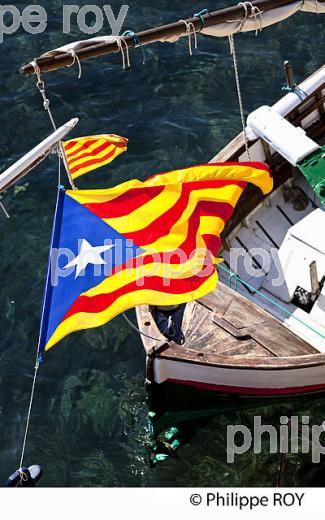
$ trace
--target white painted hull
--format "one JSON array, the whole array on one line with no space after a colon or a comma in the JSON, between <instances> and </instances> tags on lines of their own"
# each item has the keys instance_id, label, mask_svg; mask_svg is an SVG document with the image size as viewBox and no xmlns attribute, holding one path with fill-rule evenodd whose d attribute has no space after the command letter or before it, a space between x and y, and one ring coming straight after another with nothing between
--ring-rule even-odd
<instances>
[{"instance_id":1,"label":"white painted hull","mask_svg":"<svg viewBox=\"0 0 325 520\"><path fill-rule=\"evenodd\" d=\"M321 364L315 366L287 369L289 368L275 369L235 368L212 366L157 358L154 361L154 382L159 383L170 382L218 392L224 394L233 394L247 396L273 396L306 394L325 390L325 365Z\"/></svg>"}]
</instances>

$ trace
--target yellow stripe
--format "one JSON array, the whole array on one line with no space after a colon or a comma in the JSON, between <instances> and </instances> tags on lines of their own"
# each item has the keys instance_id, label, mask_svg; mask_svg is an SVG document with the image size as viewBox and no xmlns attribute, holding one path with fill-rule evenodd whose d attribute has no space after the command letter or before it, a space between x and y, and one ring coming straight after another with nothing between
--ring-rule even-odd
<instances>
[{"instance_id":1,"label":"yellow stripe","mask_svg":"<svg viewBox=\"0 0 325 520\"><path fill-rule=\"evenodd\" d=\"M72 149L67 152L67 156L69 161L69 163L74 161L78 159L81 155L87 154L91 155L92 151L96 149L98 147L102 145L107 141L103 140L95 140L92 145L90 145L85 149L81 149L82 145L79 146L80 150L77 154L74 149ZM111 145L114 146L116 145Z\"/></svg>"},{"instance_id":2,"label":"yellow stripe","mask_svg":"<svg viewBox=\"0 0 325 520\"><path fill-rule=\"evenodd\" d=\"M125 149L118 148L120 149L116 149L116 152L108 159L102 162L94 164L90 166L82 168L83 167L81 167L72 174L72 178L75 179L83 175L99 168L112 162L117 156L126 151L126 147Z\"/></svg>"},{"instance_id":3,"label":"yellow stripe","mask_svg":"<svg viewBox=\"0 0 325 520\"><path fill-rule=\"evenodd\" d=\"M152 290L139 290L123 295L114 301L110 307L99 313L79 313L70 317L59 325L47 344L45 350L48 350L70 333L80 330L102 326L119 314L133 307L140 305L175 305L195 300L204 296L215 289L218 279L216 270L197 290L188 293L178 294L169 294L166 292L160 292Z\"/></svg>"},{"instance_id":4,"label":"yellow stripe","mask_svg":"<svg viewBox=\"0 0 325 520\"><path fill-rule=\"evenodd\" d=\"M110 145L109 147L102 151L98 153L94 154L92 154L90 150L85 152L87 155L81 159L75 159L74 157L69 161L69 165L71 168L82 167L82 165L90 160L97 160L103 158L108 154L113 151L117 149L115 145ZM98 147L96 146L95 145L94 149ZM110 158L107 160L111 160L111 156Z\"/></svg>"},{"instance_id":5,"label":"yellow stripe","mask_svg":"<svg viewBox=\"0 0 325 520\"><path fill-rule=\"evenodd\" d=\"M66 193L81 204L108 202L118 197L128 191L129 189L155 186L180 184L186 182L193 182L202 180L241 180L245 182L251 182L260 188L265 195L273 189L273 181L270 175L267 171L247 166L240 165L222 165L217 166L211 165L195 166L187 169L170 172L156 176L144 182L137 180L131 180L110 189L73 191L69 189Z\"/></svg>"},{"instance_id":6,"label":"yellow stripe","mask_svg":"<svg viewBox=\"0 0 325 520\"><path fill-rule=\"evenodd\" d=\"M182 186L176 186L166 186L162 192L154 198L132 212L126 216L108 219L102 219L108 224L113 227L121 233L125 232L130 233L146 227L175 205L181 196Z\"/></svg>"},{"instance_id":7,"label":"yellow stripe","mask_svg":"<svg viewBox=\"0 0 325 520\"><path fill-rule=\"evenodd\" d=\"M139 263L137 267L133 268L125 269L104 280L98 285L83 293L83 296L92 297L104 294L109 294L119 289L124 286L134 282L143 277L156 276L169 279L183 279L194 275L201 271L204 258L203 260L201 253L203 248L206 252L206 248L202 239L198 237L197 245L198 251L189 260L182 264L173 264L169 263L163 264L155 261L154 256L152 263L145 265L141 265L141 258L149 253L148 252L139 257Z\"/></svg>"},{"instance_id":8,"label":"yellow stripe","mask_svg":"<svg viewBox=\"0 0 325 520\"><path fill-rule=\"evenodd\" d=\"M102 219L121 234L134 232L145 228L156 220L167 211L172 208L181 196L182 189L182 185L167 185L162 193L126 216L109 219ZM242 192L242 189L235 185L231 185L220 188L214 188L194 190L190 193L189 202L179 221L173 225L173 233L186 237L189 223L188 220L200 201L226 202L234 207L238 199ZM160 239L159 244L155 243L147 246L159 250L162 239Z\"/></svg>"}]
</instances>

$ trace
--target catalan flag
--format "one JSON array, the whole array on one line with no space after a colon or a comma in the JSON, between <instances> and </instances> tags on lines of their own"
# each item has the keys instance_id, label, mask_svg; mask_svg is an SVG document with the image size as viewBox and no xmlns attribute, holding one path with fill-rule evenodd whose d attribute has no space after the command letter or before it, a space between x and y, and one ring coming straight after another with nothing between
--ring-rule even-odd
<instances>
[{"instance_id":1,"label":"catalan flag","mask_svg":"<svg viewBox=\"0 0 325 520\"><path fill-rule=\"evenodd\" d=\"M272 190L273 182L267 166L262 163L212 163L156 175L143 182L131 180L111 189L59 192L43 311L40 342L40 351L49 349L67 335L78 330L101 326L122 312L138 305L171 305L185 303L201 297L215 289L218 277L214 266L221 243L220 236L248 182L260 188L264 194Z\"/></svg>"},{"instance_id":2,"label":"catalan flag","mask_svg":"<svg viewBox=\"0 0 325 520\"><path fill-rule=\"evenodd\" d=\"M78 138L63 143L72 179L75 179L87 173L110 163L119 155L127 150L128 139L112 134L105 134Z\"/></svg>"}]
</instances>

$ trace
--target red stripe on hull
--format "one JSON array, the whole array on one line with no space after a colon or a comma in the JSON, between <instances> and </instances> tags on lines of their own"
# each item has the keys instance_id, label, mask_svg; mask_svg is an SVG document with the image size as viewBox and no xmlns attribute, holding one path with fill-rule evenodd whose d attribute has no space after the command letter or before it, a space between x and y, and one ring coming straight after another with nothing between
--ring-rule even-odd
<instances>
[{"instance_id":1,"label":"red stripe on hull","mask_svg":"<svg viewBox=\"0 0 325 520\"><path fill-rule=\"evenodd\" d=\"M277 388L250 388L233 386L223 385L216 385L207 383L172 379L167 379L166 382L181 385L194 387L203 390L214 391L225 394L233 394L245 396L258 396L262 397L269 396L295 395L318 392L319 391L325 391L325 382L322 384L313 385L297 387Z\"/></svg>"}]
</instances>

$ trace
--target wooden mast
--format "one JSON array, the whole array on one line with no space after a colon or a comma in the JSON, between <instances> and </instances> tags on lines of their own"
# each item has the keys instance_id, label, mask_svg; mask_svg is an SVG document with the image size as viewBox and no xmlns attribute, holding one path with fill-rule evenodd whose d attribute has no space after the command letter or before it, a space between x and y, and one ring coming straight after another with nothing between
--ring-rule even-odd
<instances>
[{"instance_id":1,"label":"wooden mast","mask_svg":"<svg viewBox=\"0 0 325 520\"><path fill-rule=\"evenodd\" d=\"M177 22L143 31L136 34L139 44L145 45L173 37L179 37L186 36L186 27L183 20ZM205 27L208 27L228 22L240 21L245 15L245 8L242 4L205 14L203 16ZM63 53L57 56L40 57L37 62L41 73L53 71L66 66L70 66L74 63L75 59L70 53ZM119 52L120 50L116 42L110 43L102 43L78 50L76 50L76 54L80 61L113 53ZM262 13L290 4L294 0L256 0L246 4L247 14L252 14L252 7L258 7ZM187 23L192 23L198 33L202 27L202 23L200 17L194 17L186 20ZM34 74L34 68L30 63L21 67L20 72L25 75ZM135 46L135 39L131 36L125 36L125 42L130 49ZM320 5L325 3L319 0Z\"/></svg>"}]
</instances>

